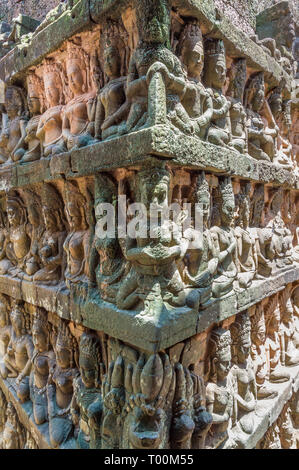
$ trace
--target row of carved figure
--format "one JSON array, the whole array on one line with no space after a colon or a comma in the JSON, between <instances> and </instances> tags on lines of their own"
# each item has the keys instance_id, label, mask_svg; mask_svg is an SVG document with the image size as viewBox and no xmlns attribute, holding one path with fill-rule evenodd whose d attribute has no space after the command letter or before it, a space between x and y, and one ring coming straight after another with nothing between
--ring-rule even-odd
<instances>
[{"instance_id":1,"label":"row of carved figure","mask_svg":"<svg viewBox=\"0 0 299 470\"><path fill-rule=\"evenodd\" d=\"M227 177L216 178L204 173L174 172L162 163L150 162L148 166L138 172L118 170L112 175L102 173L95 176L94 184L88 180L60 182L59 189L53 184L43 184L32 188L9 192L2 204L0 274L12 276L39 284L54 285L65 282L69 289L75 289L85 286L90 289L97 288L102 299L116 304L121 309L145 309L144 313L152 316L160 301L174 307L187 305L191 307L205 306L212 298L220 298L232 291L250 287L253 282L269 278L281 270L294 268L294 261L298 260L297 213L298 198L295 192L274 188L265 188L260 183L254 187L248 182L233 182ZM150 220L151 208L156 200L160 211L167 211L170 202L177 203L181 209L187 200L191 205L189 229L184 230L182 210L175 220L163 220L153 236ZM136 219L135 232L126 234L117 232L117 218L123 217L127 224L134 222L133 214L128 212L132 202L141 202L146 210L142 235L138 230L140 215ZM109 213L105 216L99 205L110 203L114 209L117 196L126 196L125 207L119 204L117 214ZM113 228L103 239L100 231L105 225L107 218L116 222ZM197 215L202 222L202 228L193 226Z\"/></svg>"},{"instance_id":2,"label":"row of carved figure","mask_svg":"<svg viewBox=\"0 0 299 470\"><path fill-rule=\"evenodd\" d=\"M80 448L204 448L243 448L258 424L261 414L267 413L285 385L290 382L294 370L298 376L299 357L299 287L288 285L285 290L264 301L252 309L237 315L230 324L216 327L205 336L204 346L194 337L159 354L144 354L117 340L95 332L79 330L42 309L1 297L0 313L1 374L5 384L8 379L21 403L31 400L33 407L33 418L37 426L48 421L51 447L76 445Z\"/></svg>"},{"instance_id":3,"label":"row of carved figure","mask_svg":"<svg viewBox=\"0 0 299 470\"><path fill-rule=\"evenodd\" d=\"M291 134L291 98L281 86L269 89L265 98L264 72L257 72L247 76L246 59L234 59L227 71L224 46L222 40L209 38L203 39L199 24L194 20L187 22L174 46L179 58L167 46L169 39L168 19L165 24L153 29L144 26L142 20L139 33L140 41L128 60L128 47L125 43L126 30L110 22L104 35L105 44L101 66L94 53L88 53L84 48L84 38L77 36L67 42L65 56L61 61L48 58L44 64L27 75L27 98L24 90L14 86L7 87L2 117L2 131L0 139L1 153L0 163L7 165L17 161L29 162L125 134L156 124L168 124L175 132L179 130L221 147L249 154L256 159L272 161L288 169L297 168L296 155L290 142L295 139ZM200 79L204 67L204 77Z\"/></svg>"}]
</instances>

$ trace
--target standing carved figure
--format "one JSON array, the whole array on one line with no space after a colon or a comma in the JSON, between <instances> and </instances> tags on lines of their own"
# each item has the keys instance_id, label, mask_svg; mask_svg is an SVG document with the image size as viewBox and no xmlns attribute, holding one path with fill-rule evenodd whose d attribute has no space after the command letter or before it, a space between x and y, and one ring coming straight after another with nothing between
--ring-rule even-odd
<instances>
[{"instance_id":1,"label":"standing carved figure","mask_svg":"<svg viewBox=\"0 0 299 470\"><path fill-rule=\"evenodd\" d=\"M65 79L62 68L57 63L48 63L44 65L43 72L43 77L46 101L47 109L40 118L36 135L41 142L43 149L43 157L47 157L64 152L66 149L62 133L62 117L64 98Z\"/></svg>"},{"instance_id":2,"label":"standing carved figure","mask_svg":"<svg viewBox=\"0 0 299 470\"><path fill-rule=\"evenodd\" d=\"M95 91L92 86L90 75L90 62L89 57L80 44L76 45L69 41L68 44L68 56L66 62L66 71L69 88L71 92L72 98L66 105L63 110L62 133L67 149L70 150L82 147L91 144L95 142L93 138L94 132L94 111Z\"/></svg>"},{"instance_id":3,"label":"standing carved figure","mask_svg":"<svg viewBox=\"0 0 299 470\"><path fill-rule=\"evenodd\" d=\"M60 323L56 343L54 348L56 359L56 363L50 372L48 382L47 391L50 439L51 445L55 448L57 448L66 442L72 436L73 428L72 418L70 413L71 405L74 389L74 381L78 374L78 370L76 366L75 360L77 352L75 347L77 347L75 338L71 334L69 328L65 322Z\"/></svg>"},{"instance_id":4,"label":"standing carved figure","mask_svg":"<svg viewBox=\"0 0 299 470\"><path fill-rule=\"evenodd\" d=\"M75 379L74 384L74 392L71 404L71 412L73 423L78 428L77 447L83 449L97 449L101 448L101 422L103 405L102 400L101 388L103 376L103 365L101 362L101 358L98 339L94 336L88 333L83 333L80 338L79 353L79 358L80 376Z\"/></svg>"},{"instance_id":5,"label":"standing carved figure","mask_svg":"<svg viewBox=\"0 0 299 470\"><path fill-rule=\"evenodd\" d=\"M293 313L293 307L290 296L290 290L288 285L283 292L279 293L279 301L281 320L280 332L281 340L281 359L282 365L289 366L299 365L299 350L296 346L296 340L298 343L298 333L296 332Z\"/></svg>"},{"instance_id":6,"label":"standing carved figure","mask_svg":"<svg viewBox=\"0 0 299 470\"><path fill-rule=\"evenodd\" d=\"M237 277L236 254L237 243L234 235L234 231L232 227L233 217L235 207L233 190L230 177L226 177L219 181L219 186L216 190L216 194L214 200L215 205L214 209L216 215L214 220L215 224L211 229L212 236L216 247L217 256L219 261L216 276L213 282L212 288L213 296L219 298L229 293L233 288L233 284Z\"/></svg>"},{"instance_id":7,"label":"standing carved figure","mask_svg":"<svg viewBox=\"0 0 299 470\"><path fill-rule=\"evenodd\" d=\"M64 272L64 256L63 245L66 235L66 223L64 217L64 207L60 196L54 186L47 184L43 184L42 189L42 211L45 227L45 231L42 237L41 246L39 253L42 267L33 275L33 282L51 285L56 285L62 280L62 276Z\"/></svg>"},{"instance_id":8,"label":"standing carved figure","mask_svg":"<svg viewBox=\"0 0 299 470\"><path fill-rule=\"evenodd\" d=\"M0 373L3 378L6 378L8 375L8 371L5 365L4 358L7 352L8 345L9 345L12 333L12 327L10 323L9 312L9 305L7 300L1 293L0 300Z\"/></svg>"},{"instance_id":9,"label":"standing carved figure","mask_svg":"<svg viewBox=\"0 0 299 470\"><path fill-rule=\"evenodd\" d=\"M229 330L225 330L221 328L213 329L210 339L209 362L209 376L206 389L207 401L207 410L212 414L213 423L207 437L206 444L206 448L221 448L228 438L228 429L233 411L233 392L229 384L228 376L231 366L231 335Z\"/></svg>"},{"instance_id":10,"label":"standing carved figure","mask_svg":"<svg viewBox=\"0 0 299 470\"><path fill-rule=\"evenodd\" d=\"M66 253L66 270L64 274L67 286L70 288L71 285L79 282L87 282L88 272L89 240L89 228L87 219L89 209L86 199L77 187L76 183L66 182L64 189L65 210L67 215L68 222L70 230L64 242L63 248Z\"/></svg>"},{"instance_id":11,"label":"standing carved figure","mask_svg":"<svg viewBox=\"0 0 299 470\"><path fill-rule=\"evenodd\" d=\"M251 340L251 329L250 318L248 312L238 314L236 320L231 327L233 359L234 364L231 370L231 380L234 400L233 409L231 438L234 442L233 446L243 448L248 435L252 434L254 429L254 421L257 398L257 391L253 364L250 356Z\"/></svg>"},{"instance_id":12,"label":"standing carved figure","mask_svg":"<svg viewBox=\"0 0 299 470\"><path fill-rule=\"evenodd\" d=\"M29 324L30 320L22 305L16 302L10 314L12 329L10 340L4 360L7 371L7 377L16 378L16 391L18 397L22 403L26 402L29 398L29 377L34 347L33 346L32 339L29 333L30 328Z\"/></svg>"},{"instance_id":13,"label":"standing carved figure","mask_svg":"<svg viewBox=\"0 0 299 470\"><path fill-rule=\"evenodd\" d=\"M232 64L228 72L228 75L230 80L227 92L226 94L231 105L229 113L230 113L231 132L232 140L230 145L241 153L247 152L248 143L247 140L246 117L246 113L243 106L244 92L246 81L246 59L236 59Z\"/></svg>"},{"instance_id":14,"label":"standing carved figure","mask_svg":"<svg viewBox=\"0 0 299 470\"><path fill-rule=\"evenodd\" d=\"M223 88L226 80L226 61L223 40L207 38L205 41L205 55L207 61L205 65L204 76L204 82L208 90L212 97L213 103L213 113L211 121L211 125L209 129L207 138L208 142L225 147L231 142L231 131L229 111L232 103L226 98L223 92Z\"/></svg>"}]
</instances>

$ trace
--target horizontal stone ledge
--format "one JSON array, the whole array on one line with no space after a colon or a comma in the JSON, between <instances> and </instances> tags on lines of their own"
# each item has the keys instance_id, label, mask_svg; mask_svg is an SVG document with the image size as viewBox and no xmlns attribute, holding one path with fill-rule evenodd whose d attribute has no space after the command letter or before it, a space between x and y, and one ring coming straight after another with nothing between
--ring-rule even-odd
<instances>
[{"instance_id":1,"label":"horizontal stone ledge","mask_svg":"<svg viewBox=\"0 0 299 470\"><path fill-rule=\"evenodd\" d=\"M30 43L20 43L0 60L0 80L14 82L20 79L23 73L31 67L37 65L49 54L60 47L65 40L89 27L94 23L100 23L106 15L116 18L120 16L123 10L132 4L129 0L80 0L72 9L65 12L33 37ZM290 92L292 87L291 78L276 61L242 31L237 28L215 8L214 2L210 0L201 1L197 0L173 0L173 5L185 15L198 17L202 25L204 34L223 39L225 43L227 54L233 57L246 57L249 68L255 71L264 71L266 80L271 88L280 84L283 79L285 88Z\"/></svg>"},{"instance_id":2,"label":"horizontal stone ledge","mask_svg":"<svg viewBox=\"0 0 299 470\"><path fill-rule=\"evenodd\" d=\"M16 394L15 386L15 379L3 379L0 374L0 387L5 395L6 399L8 403L12 403L18 415L18 417L22 425L32 434L37 445L39 449L52 449L50 442L49 431L49 423L47 422L41 425L37 425L34 420L33 413L33 406L31 401L28 401L22 404L19 400ZM66 444L61 444L60 449L72 449L76 448L76 442L74 438L67 440Z\"/></svg>"},{"instance_id":3,"label":"horizontal stone ledge","mask_svg":"<svg viewBox=\"0 0 299 470\"><path fill-rule=\"evenodd\" d=\"M266 298L282 290L286 285L299 280L299 266L296 262L291 269L279 272L274 276L263 281L254 281L252 286L239 292L232 292L223 298L216 300L207 308L199 312L187 307L168 309L164 306L156 314L154 318L135 311L119 310L116 306L101 299L97 291L88 292L83 286L80 294L77 289L76 296L66 288L41 286L7 276L0 276L0 292L16 299L25 301L33 305L45 308L47 311L55 313L61 318L72 321L94 330L101 331L148 352L156 352L161 351L204 331L208 328L221 322L245 310Z\"/></svg>"},{"instance_id":4,"label":"horizontal stone ledge","mask_svg":"<svg viewBox=\"0 0 299 470\"><path fill-rule=\"evenodd\" d=\"M271 162L259 161L247 155L202 141L195 137L185 135L180 132L175 132L166 126L154 126L136 132L107 141L101 142L82 148L25 164L18 163L8 168L0 168L0 191L5 192L14 188L21 188L33 184L53 181L62 178L74 178L94 175L96 172L114 170L118 168L138 168L151 156L157 157L169 160L169 164L174 167L187 168L197 170L205 170L217 174L226 174L242 179L268 184L279 185L291 189L299 189L299 183L293 173Z\"/></svg>"}]
</instances>

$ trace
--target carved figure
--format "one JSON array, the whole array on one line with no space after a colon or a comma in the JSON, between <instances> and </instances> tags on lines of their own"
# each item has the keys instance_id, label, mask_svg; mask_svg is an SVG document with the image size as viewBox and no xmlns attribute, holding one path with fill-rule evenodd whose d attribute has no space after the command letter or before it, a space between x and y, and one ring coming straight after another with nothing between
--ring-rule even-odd
<instances>
[{"instance_id":1,"label":"carved figure","mask_svg":"<svg viewBox=\"0 0 299 470\"><path fill-rule=\"evenodd\" d=\"M10 340L12 333L12 327L10 323L9 314L9 306L8 302L2 294L0 297L0 373L2 377L6 378L8 374L8 370L6 368L4 361L4 356L6 355L8 346L10 342Z\"/></svg>"},{"instance_id":2,"label":"carved figure","mask_svg":"<svg viewBox=\"0 0 299 470\"><path fill-rule=\"evenodd\" d=\"M294 320L293 315L293 307L290 296L290 290L288 285L283 292L278 294L279 300L281 320L280 330L281 344L281 364L287 366L291 366L299 364L299 349L295 347L296 339L298 343L298 332L296 337L296 332Z\"/></svg>"},{"instance_id":3,"label":"carved figure","mask_svg":"<svg viewBox=\"0 0 299 470\"><path fill-rule=\"evenodd\" d=\"M233 61L228 73L229 78L230 80L228 89L226 94L231 105L229 110L231 127L231 135L232 139L230 145L241 153L244 153L247 149L248 145L247 140L246 117L246 113L243 106L244 92L246 81L246 59L238 59Z\"/></svg>"}]
</instances>

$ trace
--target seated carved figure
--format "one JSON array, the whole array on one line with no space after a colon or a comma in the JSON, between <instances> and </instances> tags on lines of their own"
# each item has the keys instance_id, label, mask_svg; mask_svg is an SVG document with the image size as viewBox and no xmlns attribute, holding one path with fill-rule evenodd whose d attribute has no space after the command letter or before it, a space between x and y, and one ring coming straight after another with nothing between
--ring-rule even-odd
<instances>
[{"instance_id":1,"label":"seated carved figure","mask_svg":"<svg viewBox=\"0 0 299 470\"><path fill-rule=\"evenodd\" d=\"M80 338L79 355L80 376L74 380L74 392L71 404L71 414L74 425L79 428L77 440L77 447L81 449L92 449L101 448L101 425L102 411L103 407L101 389L103 370L103 366L99 349L99 344L95 336L84 332Z\"/></svg>"},{"instance_id":2,"label":"seated carved figure","mask_svg":"<svg viewBox=\"0 0 299 470\"><path fill-rule=\"evenodd\" d=\"M249 195L250 187L250 183L241 189L240 193L235 196L236 207L235 218L235 224L236 226L234 231L237 242L237 257L238 281L241 288L246 288L250 286L256 274L257 264L256 240L249 227L250 205L250 199Z\"/></svg>"},{"instance_id":3,"label":"seated carved figure","mask_svg":"<svg viewBox=\"0 0 299 470\"><path fill-rule=\"evenodd\" d=\"M0 139L0 146L3 150L0 162L6 165L9 165L20 160L24 154L24 143L26 135L26 128L28 119L27 114L24 94L20 88L14 86L10 86L6 88L5 99L5 106L8 118L6 126L2 131Z\"/></svg>"},{"instance_id":4,"label":"seated carved figure","mask_svg":"<svg viewBox=\"0 0 299 470\"><path fill-rule=\"evenodd\" d=\"M228 72L229 78L230 80L226 95L227 95L228 99L231 104L229 114L230 112L231 134L231 141L230 145L241 153L247 151L248 144L247 140L246 119L246 113L243 106L244 92L246 80L246 59L237 59L232 64Z\"/></svg>"},{"instance_id":5,"label":"seated carved figure","mask_svg":"<svg viewBox=\"0 0 299 470\"><path fill-rule=\"evenodd\" d=\"M255 307L255 311L251 318L251 338L252 340L251 355L254 365L257 389L257 399L270 399L276 397L278 393L269 382L269 370L265 345L266 339L266 328L264 312L264 303L261 303Z\"/></svg>"},{"instance_id":6,"label":"seated carved figure","mask_svg":"<svg viewBox=\"0 0 299 470\"><path fill-rule=\"evenodd\" d=\"M126 99L126 82L127 78L124 74L124 58L125 45L121 37L108 37L106 47L104 53L104 71L107 78L107 83L99 91L97 97L97 103L95 125L95 137L102 140L118 136L124 132L126 126L125 121L127 117L130 107L129 103Z\"/></svg>"},{"instance_id":7,"label":"seated carved figure","mask_svg":"<svg viewBox=\"0 0 299 470\"><path fill-rule=\"evenodd\" d=\"M40 118L36 135L41 142L43 151L43 157L47 157L64 152L66 149L62 133L62 117L64 100L63 87L63 75L62 68L54 63L48 63L43 66L43 77L47 109Z\"/></svg>"},{"instance_id":8,"label":"seated carved figure","mask_svg":"<svg viewBox=\"0 0 299 470\"><path fill-rule=\"evenodd\" d=\"M208 142L225 147L231 142L231 134L230 117L229 112L231 105L230 101L226 98L222 90L226 80L226 61L223 40L209 38L205 40L205 55L206 61L204 73L204 82L208 90L212 97L213 105L213 113L211 121L211 125L209 129L207 138Z\"/></svg>"},{"instance_id":9,"label":"seated carved figure","mask_svg":"<svg viewBox=\"0 0 299 470\"><path fill-rule=\"evenodd\" d=\"M26 131L26 136L24 140L24 154L20 162L31 162L40 159L41 155L41 143L36 135L40 119L43 106L43 101L42 97L43 93L43 84L41 78L32 72L27 78L27 97L28 107L31 117L27 124Z\"/></svg>"},{"instance_id":10,"label":"seated carved figure","mask_svg":"<svg viewBox=\"0 0 299 470\"><path fill-rule=\"evenodd\" d=\"M251 332L251 326L248 311L237 315L236 320L230 328L232 337L233 347L233 360L234 364L231 370L231 378L234 400L234 405L233 409L231 438L233 442L232 447L243 448L248 435L252 434L254 427L254 412L256 407L257 397L257 391L253 364L250 356L251 340L250 334Z\"/></svg>"},{"instance_id":11,"label":"seated carved figure","mask_svg":"<svg viewBox=\"0 0 299 470\"><path fill-rule=\"evenodd\" d=\"M212 287L213 297L219 298L229 293L233 288L233 284L237 277L237 268L235 263L236 257L236 252L237 244L232 226L233 215L235 206L234 201L233 190L230 177L226 177L219 181L219 186L216 190L214 201L215 205L214 210L214 224L211 229L211 233L216 247L217 257L219 261L215 278L214 278Z\"/></svg>"},{"instance_id":12,"label":"seated carved figure","mask_svg":"<svg viewBox=\"0 0 299 470\"><path fill-rule=\"evenodd\" d=\"M281 359L282 365L289 366L293 366L299 364L299 352L298 345L296 348L296 344L298 341L298 334L296 330L296 326L294 321L293 308L290 296L290 290L287 286L279 295L279 300L281 320L281 326L280 331L282 347L282 352Z\"/></svg>"},{"instance_id":13,"label":"seated carved figure","mask_svg":"<svg viewBox=\"0 0 299 470\"><path fill-rule=\"evenodd\" d=\"M65 240L63 247L66 254L66 270L64 274L67 286L70 287L72 283L87 282L88 270L89 240L89 234L87 218L87 213L88 209L86 199L80 192L75 183L66 182L65 185L64 197L65 201L65 209L70 229L70 231Z\"/></svg>"},{"instance_id":14,"label":"seated carved figure","mask_svg":"<svg viewBox=\"0 0 299 470\"><path fill-rule=\"evenodd\" d=\"M181 102L186 89L186 81L180 61L167 47L169 39L169 26L170 20L168 0L163 0L158 4L152 0L143 0L137 3L137 19L140 41L130 60L126 91L127 100L131 106L124 132L131 132L153 124L165 124L168 118L174 129L178 128L184 132L190 133L194 130L189 117ZM156 96L156 87L160 89L160 100Z\"/></svg>"},{"instance_id":15,"label":"seated carved figure","mask_svg":"<svg viewBox=\"0 0 299 470\"><path fill-rule=\"evenodd\" d=\"M48 417L47 384L50 371L54 365L55 358L55 354L50 348L50 326L48 323L46 311L38 308L34 316L32 330L32 336L34 347L34 352L32 357L30 366L31 370L30 377L30 397L33 404L33 413L36 424L40 425L47 421Z\"/></svg>"},{"instance_id":16,"label":"seated carved figure","mask_svg":"<svg viewBox=\"0 0 299 470\"><path fill-rule=\"evenodd\" d=\"M218 259L216 248L210 229L208 227L208 223L210 216L210 198L209 185L205 177L204 171L198 177L195 190L195 194L196 204L195 209L200 220L203 224L203 232L199 231L194 228L188 229L183 236L189 240L190 246L183 260L182 276L186 289L190 289L190 295L200 295L200 303L203 307L212 297L212 283L214 275L216 274L219 260Z\"/></svg>"},{"instance_id":17,"label":"seated carved figure","mask_svg":"<svg viewBox=\"0 0 299 470\"><path fill-rule=\"evenodd\" d=\"M16 275L22 277L25 269L26 258L30 249L30 243L29 228L26 209L22 200L16 192L10 192L7 197L7 213L9 224L6 243L6 255L11 264L8 268L8 272L13 275ZM3 272L4 275L7 272Z\"/></svg>"},{"instance_id":18,"label":"seated carved figure","mask_svg":"<svg viewBox=\"0 0 299 470\"><path fill-rule=\"evenodd\" d=\"M65 229L66 223L64 216L64 209L62 201L56 189L51 184L43 184L42 191L42 211L45 228L40 244L39 255L42 267L33 275L33 282L51 285L57 284L61 281L64 270L64 256L63 245L66 235Z\"/></svg>"},{"instance_id":19,"label":"seated carved figure","mask_svg":"<svg viewBox=\"0 0 299 470\"><path fill-rule=\"evenodd\" d=\"M138 173L138 180L139 200L147 209L147 220L140 233L139 229L134 236L127 236L124 248L124 257L130 262L132 267L130 272L121 286L117 295L117 304L119 308L130 309L134 307L143 311L143 315L154 316L165 303L173 307L180 307L186 304L192 307L198 303L199 297L195 298L186 294L183 282L177 266L176 261L184 257L188 244L183 238L180 230L175 222L164 220L161 227L157 226L153 227L155 237L150 234L150 215L154 205L159 210L167 210L170 193L170 172L163 165L159 167L146 168Z\"/></svg>"},{"instance_id":20,"label":"seated carved figure","mask_svg":"<svg viewBox=\"0 0 299 470\"><path fill-rule=\"evenodd\" d=\"M186 90L182 102L192 122L195 134L199 137L205 139L208 126L212 118L213 110L213 106L211 94L206 90L201 81L201 76L204 63L204 52L202 35L199 24L195 21L191 21L186 24L182 32L180 40L180 52L181 60L186 70L188 77L186 85Z\"/></svg>"},{"instance_id":21,"label":"seated carved figure","mask_svg":"<svg viewBox=\"0 0 299 470\"><path fill-rule=\"evenodd\" d=\"M67 149L69 150L85 146L95 142L93 137L94 133L94 111L95 91L90 80L90 67L88 54L79 46L68 42L68 56L66 62L66 69L68 84L72 98L68 101L63 110L62 133Z\"/></svg>"},{"instance_id":22,"label":"seated carved figure","mask_svg":"<svg viewBox=\"0 0 299 470\"><path fill-rule=\"evenodd\" d=\"M269 128L260 114L265 104L265 89L263 72L259 72L252 75L247 82L245 94L245 101L244 99L247 115L248 148L249 155L258 160L264 160L273 161L275 153L275 137L277 137L277 126L273 129Z\"/></svg>"},{"instance_id":23,"label":"seated carved figure","mask_svg":"<svg viewBox=\"0 0 299 470\"><path fill-rule=\"evenodd\" d=\"M19 400L23 403L29 399L29 376L32 356L34 348L31 337L29 333L29 319L22 306L16 303L11 312L10 315L12 326L12 331L10 340L4 360L7 371L7 377L11 377L16 378L16 389Z\"/></svg>"},{"instance_id":24,"label":"seated carved figure","mask_svg":"<svg viewBox=\"0 0 299 470\"><path fill-rule=\"evenodd\" d=\"M209 376L206 391L207 410L212 414L213 422L207 437L206 444L206 448L221 448L228 439L228 429L233 410L233 396L228 377L231 366L231 335L229 330L225 330L221 328L213 329L210 339L209 360Z\"/></svg>"},{"instance_id":25,"label":"seated carved figure","mask_svg":"<svg viewBox=\"0 0 299 470\"><path fill-rule=\"evenodd\" d=\"M47 388L48 411L49 421L49 432L51 445L55 448L59 447L71 437L73 429L73 425L70 411L73 394L74 381L78 374L78 370L75 363L76 351L76 340L72 336L66 323L61 322L54 350L55 350L56 362L50 373Z\"/></svg>"}]
</instances>

